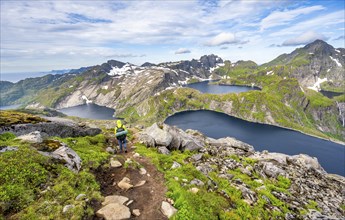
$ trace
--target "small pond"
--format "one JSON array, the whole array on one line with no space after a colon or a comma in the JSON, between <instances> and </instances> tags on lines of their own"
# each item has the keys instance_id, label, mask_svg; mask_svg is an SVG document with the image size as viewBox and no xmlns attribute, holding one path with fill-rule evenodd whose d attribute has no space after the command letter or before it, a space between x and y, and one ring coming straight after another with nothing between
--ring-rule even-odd
<instances>
[{"instance_id":1,"label":"small pond","mask_svg":"<svg viewBox=\"0 0 345 220\"><path fill-rule=\"evenodd\" d=\"M201 82L194 83L190 84L187 84L186 87L192 88L198 90L203 93L216 94L236 93L247 92L247 91L256 90L260 90L259 88L255 87L246 86L228 85L216 84L212 84L212 82L217 82L215 81L203 81Z\"/></svg>"},{"instance_id":2,"label":"small pond","mask_svg":"<svg viewBox=\"0 0 345 220\"><path fill-rule=\"evenodd\" d=\"M329 91L325 91L321 90L320 93L327 97L331 99L334 97L339 96L345 94L345 93L333 92Z\"/></svg>"}]
</instances>

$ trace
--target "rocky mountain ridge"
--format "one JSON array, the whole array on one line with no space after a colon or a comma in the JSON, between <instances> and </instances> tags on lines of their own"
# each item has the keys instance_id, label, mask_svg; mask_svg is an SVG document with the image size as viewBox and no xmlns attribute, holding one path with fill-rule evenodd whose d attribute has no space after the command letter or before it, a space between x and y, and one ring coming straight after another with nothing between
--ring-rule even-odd
<instances>
[{"instance_id":1,"label":"rocky mountain ridge","mask_svg":"<svg viewBox=\"0 0 345 220\"><path fill-rule=\"evenodd\" d=\"M158 120L163 120L169 115L179 111L191 109L207 109L220 111L233 116L252 121L282 126L304 131L304 127L318 132L307 130L305 132L322 136L323 131L339 137L344 137L345 131L342 127L344 109L340 108L344 102L341 98L333 101L313 92L305 86L312 85L317 90L325 84L318 80L324 77L310 72L310 62L314 63L313 68L323 63L319 60L324 58L326 67L330 65L339 65L329 57L340 58L334 48L324 42L317 41L301 49L298 49L290 55L283 55L266 65L260 66L251 61L239 61L235 63L225 61L214 55L203 56L198 60L161 63L156 65L150 64L142 66L111 60L106 63L88 69L80 74L68 74L50 81L42 88L37 85L37 90L24 87L20 84L7 85L1 95L8 97L1 99L7 102L14 98L19 102L32 102L59 109L79 105L90 102L116 109L116 115L125 118L130 121L141 120L145 123L151 123ZM184 84L203 80L227 78L224 84L254 85L264 89L260 92L252 92L236 95L232 94L215 96L199 94L186 88L181 88ZM338 75L340 69L336 66L326 74L335 74L340 80L334 80L330 88L337 88L343 76ZM40 78L37 83L45 78ZM305 85L304 80L309 81ZM248 106L246 109L240 106ZM312 50L314 55L309 54ZM341 54L343 50L338 50ZM343 61L339 61L341 66ZM298 70L302 74L297 74Z\"/></svg>"},{"instance_id":2,"label":"rocky mountain ridge","mask_svg":"<svg viewBox=\"0 0 345 220\"><path fill-rule=\"evenodd\" d=\"M279 56L275 59L262 66L268 67L280 65L290 67L288 76L298 79L301 86L313 88L318 83L322 80L329 85L324 89L334 89L338 88L338 91L344 92L345 83L344 85L345 77L344 71L345 65L345 48L335 48L332 46L321 40L317 40L302 48L298 48L289 54L284 54ZM318 85L318 91L322 88Z\"/></svg>"}]
</instances>

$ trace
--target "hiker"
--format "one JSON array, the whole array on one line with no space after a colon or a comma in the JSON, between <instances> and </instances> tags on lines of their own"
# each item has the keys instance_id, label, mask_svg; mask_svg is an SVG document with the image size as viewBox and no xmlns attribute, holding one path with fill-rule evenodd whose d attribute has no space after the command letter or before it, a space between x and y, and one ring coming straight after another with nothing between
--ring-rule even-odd
<instances>
[{"instance_id":1,"label":"hiker","mask_svg":"<svg viewBox=\"0 0 345 220\"><path fill-rule=\"evenodd\" d=\"M115 128L115 134L118 141L118 142L120 149L120 153L122 153L122 145L126 154L127 153L126 142L126 138L128 130L126 128L122 123L121 120L117 120L117 126Z\"/></svg>"}]
</instances>

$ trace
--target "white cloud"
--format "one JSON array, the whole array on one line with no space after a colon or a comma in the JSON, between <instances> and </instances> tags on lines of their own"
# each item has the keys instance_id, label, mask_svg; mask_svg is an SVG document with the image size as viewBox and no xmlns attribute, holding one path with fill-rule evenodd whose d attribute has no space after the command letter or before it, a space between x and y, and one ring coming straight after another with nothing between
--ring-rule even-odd
<instances>
[{"instance_id":1,"label":"white cloud","mask_svg":"<svg viewBox=\"0 0 345 220\"><path fill-rule=\"evenodd\" d=\"M270 14L261 21L260 26L261 31L272 27L284 25L288 24L301 15L305 15L313 12L325 9L324 7L320 5L316 5L316 6L297 8L297 9L281 11L275 11Z\"/></svg>"},{"instance_id":2,"label":"white cloud","mask_svg":"<svg viewBox=\"0 0 345 220\"><path fill-rule=\"evenodd\" d=\"M344 10L336 11L323 2L308 3L312 6L300 6L305 3L292 5L284 1L262 1L258 0L244 1L214 1L204 4L204 1L81 1L66 0L61 1L47 0L43 1L0 1L1 49L1 70L5 71L11 66L11 71L21 65L32 65L37 63L52 66L56 69L59 64L63 70L67 64L75 66L87 64L91 65L104 62L107 57L123 57L124 61L142 63L148 61L157 63L181 58L170 54L175 52L173 48L194 48L191 52L184 55L184 58L194 58L209 53L221 53L225 55L229 53L224 47L231 47L231 52L242 59L247 55L247 59L257 59L257 54L248 51L251 47L260 50L259 59L267 59L272 55L264 48L270 44L280 45L282 37L288 38L297 35L307 30L314 30L327 36L339 36L343 34ZM230 45L237 45L246 43L250 41L242 50ZM287 24L282 30L277 30L281 23ZM275 33L271 33L270 27L275 27ZM298 23L292 25L289 18ZM141 54L147 54L144 59ZM331 31L335 34L327 34ZM342 41L336 41L339 45ZM259 32L260 26L263 31Z\"/></svg>"},{"instance_id":3,"label":"white cloud","mask_svg":"<svg viewBox=\"0 0 345 220\"><path fill-rule=\"evenodd\" d=\"M221 33L214 37L210 40L205 43L206 46L218 46L228 44L232 44L239 43L239 41L238 41L233 33Z\"/></svg>"},{"instance_id":4,"label":"white cloud","mask_svg":"<svg viewBox=\"0 0 345 220\"><path fill-rule=\"evenodd\" d=\"M332 29L332 26L337 25L343 25L345 21L345 15L344 17L345 11L343 10L339 11L337 11L313 18L308 19L294 24L287 28L282 29L274 33L270 34L270 36L274 37L278 37L290 35L295 35L299 33L303 32L307 30L318 30L323 31L326 29Z\"/></svg>"},{"instance_id":5,"label":"white cloud","mask_svg":"<svg viewBox=\"0 0 345 220\"><path fill-rule=\"evenodd\" d=\"M314 31L309 31L293 38L291 38L283 42L282 46L295 46L307 44L312 42L318 39L321 40L327 40L328 38L321 34Z\"/></svg>"},{"instance_id":6,"label":"white cloud","mask_svg":"<svg viewBox=\"0 0 345 220\"><path fill-rule=\"evenodd\" d=\"M335 40L344 40L345 38L345 36L344 35L340 35L342 36L339 36L333 39L333 40L337 41Z\"/></svg>"},{"instance_id":7,"label":"white cloud","mask_svg":"<svg viewBox=\"0 0 345 220\"><path fill-rule=\"evenodd\" d=\"M175 54L182 54L191 53L191 51L189 49L185 48L179 48L176 52L175 50Z\"/></svg>"}]
</instances>

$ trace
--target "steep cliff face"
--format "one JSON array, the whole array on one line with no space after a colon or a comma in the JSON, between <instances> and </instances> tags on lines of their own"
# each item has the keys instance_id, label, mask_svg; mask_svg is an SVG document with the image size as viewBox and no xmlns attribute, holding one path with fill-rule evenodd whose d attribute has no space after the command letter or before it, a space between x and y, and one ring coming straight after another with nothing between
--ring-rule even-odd
<instances>
[{"instance_id":1,"label":"steep cliff face","mask_svg":"<svg viewBox=\"0 0 345 220\"><path fill-rule=\"evenodd\" d=\"M222 59L214 55L200 57L200 60L184 61L169 63L163 63L156 66L152 65L141 67L126 63L111 60L106 63L96 67L90 70L86 73L79 75L84 78L81 83L77 85L71 93L61 99L52 107L61 108L69 107L84 103L86 99L98 104L114 108L119 112L123 111L127 108L135 106L167 89L171 89L187 83L189 80L196 79L196 80L210 78L212 70L223 63Z\"/></svg>"}]
</instances>

